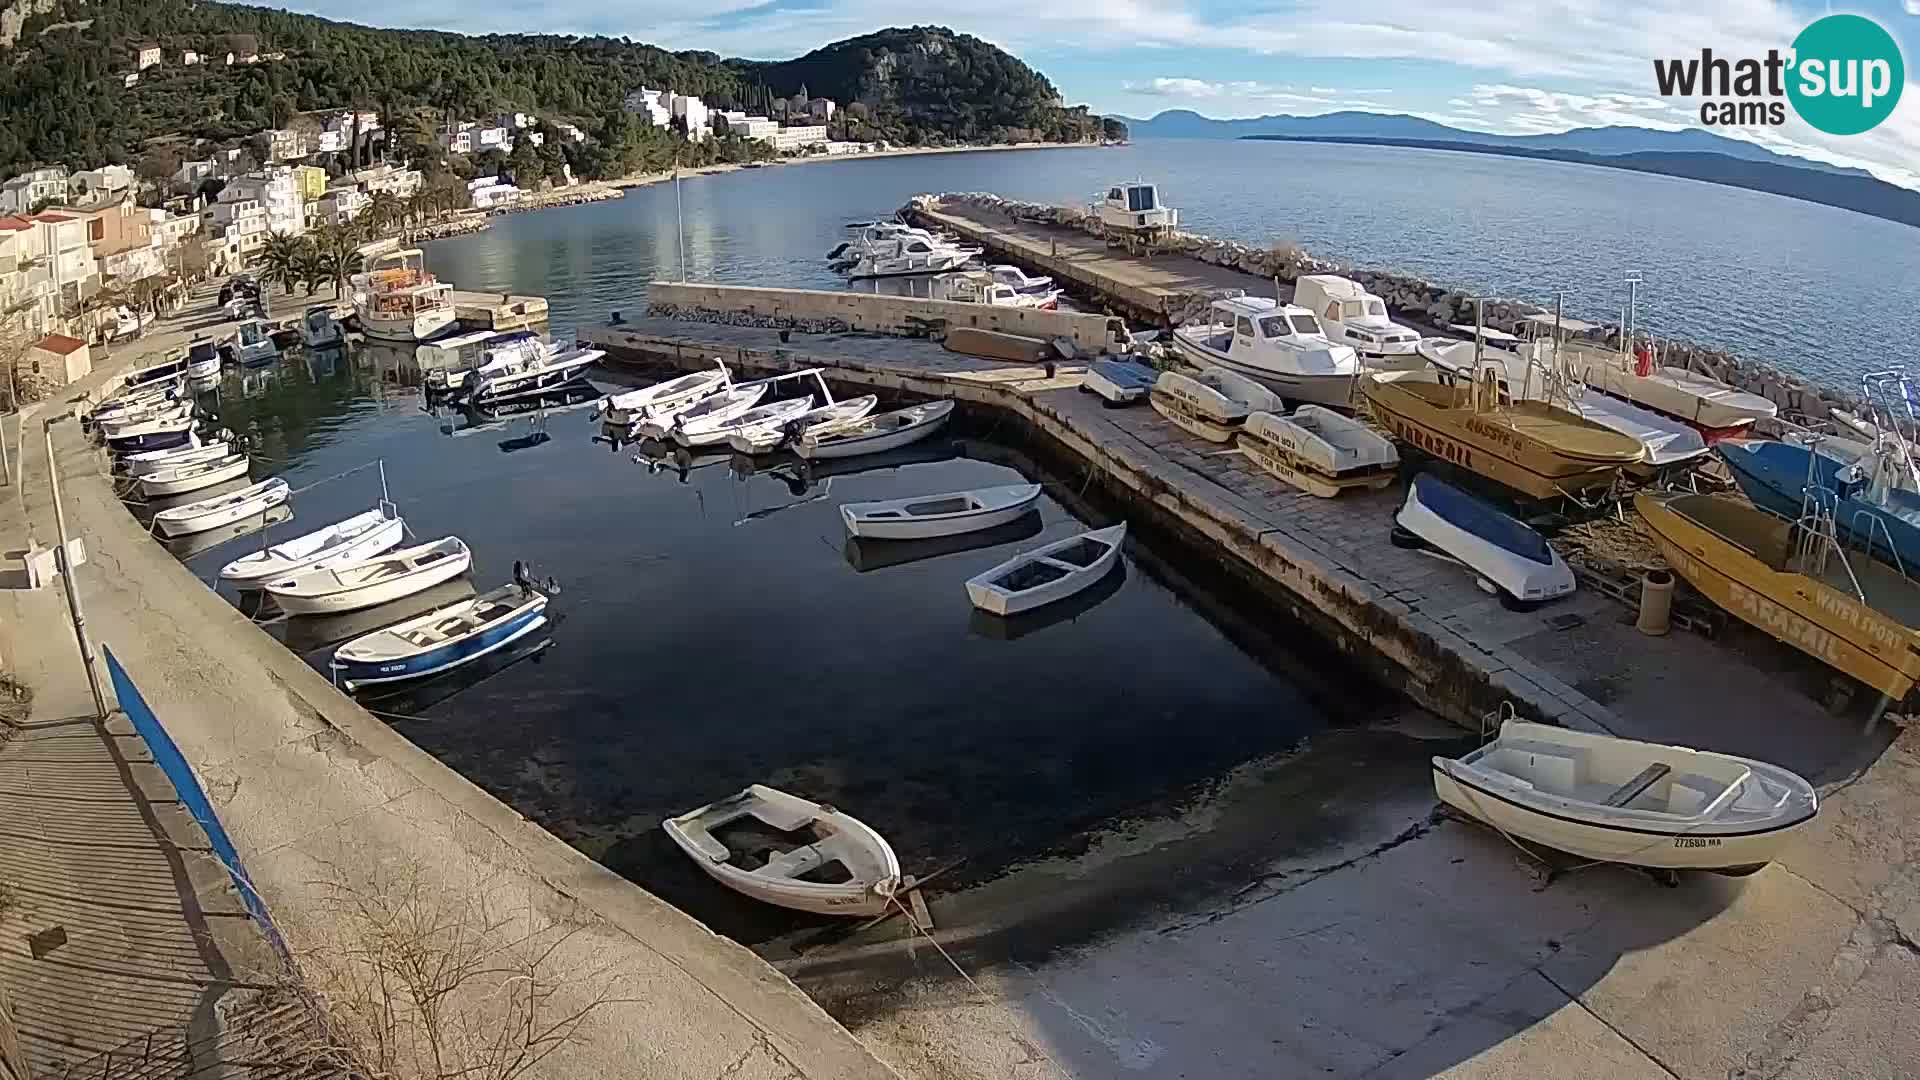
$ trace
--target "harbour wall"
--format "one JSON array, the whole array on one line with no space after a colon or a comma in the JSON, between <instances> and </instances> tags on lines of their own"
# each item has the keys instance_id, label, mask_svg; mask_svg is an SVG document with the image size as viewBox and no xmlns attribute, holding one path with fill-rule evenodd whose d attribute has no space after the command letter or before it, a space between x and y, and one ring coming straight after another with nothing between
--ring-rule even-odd
<instances>
[{"instance_id":1,"label":"harbour wall","mask_svg":"<svg viewBox=\"0 0 1920 1080\"><path fill-rule=\"evenodd\" d=\"M937 336L955 327L969 327L1047 340L1066 339L1082 354L1113 352L1127 339L1122 321L1109 315L1008 307L856 292L738 286L708 283L655 281L648 285L648 313L669 317L817 333L853 331L912 337Z\"/></svg>"}]
</instances>

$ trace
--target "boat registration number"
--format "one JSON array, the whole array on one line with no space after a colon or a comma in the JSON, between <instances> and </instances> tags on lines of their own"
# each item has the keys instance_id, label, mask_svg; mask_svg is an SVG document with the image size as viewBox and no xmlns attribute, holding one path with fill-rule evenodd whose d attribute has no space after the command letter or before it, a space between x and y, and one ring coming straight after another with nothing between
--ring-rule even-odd
<instances>
[{"instance_id":1,"label":"boat registration number","mask_svg":"<svg viewBox=\"0 0 1920 1080\"><path fill-rule=\"evenodd\" d=\"M1722 842L1720 838L1708 838L1680 837L1675 839L1675 847L1680 848L1704 848L1720 846Z\"/></svg>"}]
</instances>

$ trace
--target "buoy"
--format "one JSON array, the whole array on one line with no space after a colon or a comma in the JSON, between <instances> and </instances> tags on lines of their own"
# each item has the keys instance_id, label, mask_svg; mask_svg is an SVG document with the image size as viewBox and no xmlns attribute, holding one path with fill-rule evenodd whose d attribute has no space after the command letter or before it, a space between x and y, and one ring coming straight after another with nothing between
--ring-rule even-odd
<instances>
[{"instance_id":1,"label":"buoy","mask_svg":"<svg viewBox=\"0 0 1920 1080\"><path fill-rule=\"evenodd\" d=\"M1639 631L1650 636L1664 636L1669 630L1674 578L1669 570L1658 568L1647 571L1643 576L1640 609L1635 625Z\"/></svg>"}]
</instances>

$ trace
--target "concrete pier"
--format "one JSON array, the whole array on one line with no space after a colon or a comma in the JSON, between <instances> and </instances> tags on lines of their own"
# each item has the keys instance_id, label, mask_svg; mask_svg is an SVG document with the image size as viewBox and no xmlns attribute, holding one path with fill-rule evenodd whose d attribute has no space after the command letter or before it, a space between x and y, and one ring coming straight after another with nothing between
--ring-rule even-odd
<instances>
[{"instance_id":1,"label":"concrete pier","mask_svg":"<svg viewBox=\"0 0 1920 1080\"><path fill-rule=\"evenodd\" d=\"M549 304L545 297L455 289L451 294L458 320L467 329L502 331L525 329L546 323L549 316Z\"/></svg>"}]
</instances>

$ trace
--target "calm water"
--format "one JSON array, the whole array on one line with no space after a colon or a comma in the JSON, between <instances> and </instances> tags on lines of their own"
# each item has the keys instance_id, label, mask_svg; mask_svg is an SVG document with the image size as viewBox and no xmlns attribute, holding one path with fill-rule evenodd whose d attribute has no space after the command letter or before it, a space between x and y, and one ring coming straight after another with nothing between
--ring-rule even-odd
<instances>
[{"instance_id":1,"label":"calm water","mask_svg":"<svg viewBox=\"0 0 1920 1080\"><path fill-rule=\"evenodd\" d=\"M1901 364L1920 324L1909 292L1920 276L1920 229L1777 196L1685 180L1577 165L1413 149L1333 145L1159 140L1123 148L953 154L788 166L689 179L682 183L688 276L712 280L836 287L821 258L841 238L844 222L890 212L918 192L980 190L1044 202L1082 203L1117 179L1154 179L1191 230L1256 243L1288 242L1356 266L1411 272L1459 289L1525 298L1550 305L1555 290L1565 290L1570 316L1616 319L1625 301L1624 272L1642 271L1642 324L1763 359L1830 383L1852 385L1861 372ZM487 232L433 244L432 265L464 287L515 289L549 295L558 329L602 319L611 308L642 308L646 280L679 273L672 185L632 190L624 200L506 217Z\"/></svg>"},{"instance_id":2,"label":"calm water","mask_svg":"<svg viewBox=\"0 0 1920 1080\"><path fill-rule=\"evenodd\" d=\"M419 539L458 534L475 550L474 588L504 584L517 557L560 582L550 646L532 657L487 663L368 706L393 715L405 735L590 854L713 923L746 937L776 929L761 912L707 882L658 832L659 820L761 780L851 809L890 836L908 868L924 872L962 855L972 876L1053 848L1107 818L1175 796L1250 758L1287 749L1326 720L1284 671L1299 658L1240 622L1215 625L1159 580L1159 558L1202 572L1192 556L1142 547L1120 575L1054 619L1008 623L973 615L962 582L1019 550L1087 527L1050 497L1029 526L997 534L993 545L901 562L925 549L847 546L838 504L1020 481L1009 449L959 435L905 455L846 462L812 474L795 462L747 473L723 454L650 467L602 440L585 407L547 416L548 441L534 445L528 418L474 427L464 415L428 413L418 393L383 379L384 354L360 353L352 363L286 358L276 370L226 380L220 402L224 422L257 438L258 458L296 487L294 518L268 535L289 538L370 507L381 492L375 469L297 490L382 458L393 497ZM409 611L270 626L324 672L328 638L368 631ZM211 583L224 562L261 544L253 535L190 556L189 566ZM1379 695L1362 685L1341 688L1357 715Z\"/></svg>"}]
</instances>

